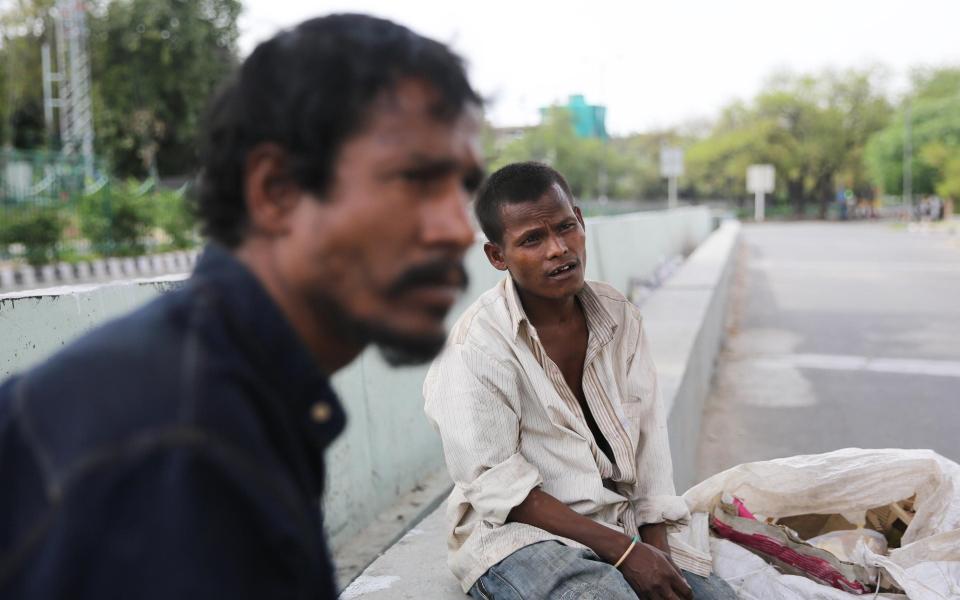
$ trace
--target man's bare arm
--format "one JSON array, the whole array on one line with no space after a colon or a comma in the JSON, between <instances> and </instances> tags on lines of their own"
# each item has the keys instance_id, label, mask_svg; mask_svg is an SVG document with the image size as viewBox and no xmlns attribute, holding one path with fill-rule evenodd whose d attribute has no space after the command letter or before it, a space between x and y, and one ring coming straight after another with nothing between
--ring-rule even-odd
<instances>
[{"instance_id":1,"label":"man's bare arm","mask_svg":"<svg viewBox=\"0 0 960 600\"><path fill-rule=\"evenodd\" d=\"M667 540L667 531L665 523L657 523L643 525L639 527L639 534L643 542L659 549L669 556L670 552L669 546Z\"/></svg>"},{"instance_id":2,"label":"man's bare arm","mask_svg":"<svg viewBox=\"0 0 960 600\"><path fill-rule=\"evenodd\" d=\"M509 514L508 520L528 524L556 535L574 540L593 550L604 562L615 563L631 544L631 537L596 522L574 511L552 496L538 488L534 488L521 504L513 508Z\"/></svg>"},{"instance_id":3,"label":"man's bare arm","mask_svg":"<svg viewBox=\"0 0 960 600\"><path fill-rule=\"evenodd\" d=\"M508 516L508 521L523 523L542 529L550 533L576 541L591 549L603 560L613 565L630 546L632 538L581 515L538 487L531 491L523 502L512 509ZM620 566L620 570L633 589L646 598L657 600L693 599L690 589L667 555L644 539L644 543L637 544ZM647 534L655 541L659 541L657 529L650 529ZM666 546L666 532L664 527L662 543Z\"/></svg>"}]
</instances>

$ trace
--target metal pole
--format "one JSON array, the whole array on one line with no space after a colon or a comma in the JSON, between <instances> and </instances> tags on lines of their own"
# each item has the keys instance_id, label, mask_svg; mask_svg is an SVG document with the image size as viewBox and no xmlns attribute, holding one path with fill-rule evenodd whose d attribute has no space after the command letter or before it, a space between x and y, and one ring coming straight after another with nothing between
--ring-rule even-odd
<instances>
[{"instance_id":1,"label":"metal pole","mask_svg":"<svg viewBox=\"0 0 960 600\"><path fill-rule=\"evenodd\" d=\"M765 217L765 212L764 193L758 190L755 194L755 221L760 222L764 221Z\"/></svg>"},{"instance_id":2,"label":"metal pole","mask_svg":"<svg viewBox=\"0 0 960 600\"><path fill-rule=\"evenodd\" d=\"M908 220L912 220L914 212L913 209L912 186L912 114L911 101L907 97L905 109L905 125L904 142L903 165L903 200L908 210Z\"/></svg>"},{"instance_id":3,"label":"metal pole","mask_svg":"<svg viewBox=\"0 0 960 600\"><path fill-rule=\"evenodd\" d=\"M668 177L668 208L675 208L678 206L677 189L677 177Z\"/></svg>"},{"instance_id":4,"label":"metal pole","mask_svg":"<svg viewBox=\"0 0 960 600\"><path fill-rule=\"evenodd\" d=\"M52 96L52 73L50 49L49 44L45 43L41 47L42 71L42 76L44 103L44 110L45 124L47 131L48 139L53 137L53 116L54 100Z\"/></svg>"},{"instance_id":5,"label":"metal pole","mask_svg":"<svg viewBox=\"0 0 960 600\"><path fill-rule=\"evenodd\" d=\"M607 192L608 188L607 159L607 140L601 137L601 162L598 174L599 201L604 202L608 200Z\"/></svg>"},{"instance_id":6,"label":"metal pole","mask_svg":"<svg viewBox=\"0 0 960 600\"><path fill-rule=\"evenodd\" d=\"M59 141L62 152L68 151L70 132L69 104L71 92L67 68L67 40L64 29L62 9L59 5L54 8L54 16L55 38L57 54L57 97L59 102L58 115L60 123Z\"/></svg>"}]
</instances>

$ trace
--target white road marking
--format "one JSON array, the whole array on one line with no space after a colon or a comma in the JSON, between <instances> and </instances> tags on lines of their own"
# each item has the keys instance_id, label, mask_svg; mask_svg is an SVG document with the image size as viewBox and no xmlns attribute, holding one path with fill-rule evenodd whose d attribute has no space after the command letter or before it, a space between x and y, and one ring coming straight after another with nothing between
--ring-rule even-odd
<instances>
[{"instance_id":1,"label":"white road marking","mask_svg":"<svg viewBox=\"0 0 960 600\"><path fill-rule=\"evenodd\" d=\"M749 267L764 270L809 270L821 272L886 273L937 273L960 274L960 261L949 262L945 261L856 261L846 260L828 261L814 260L806 261L783 259L760 259L749 261Z\"/></svg>"},{"instance_id":2,"label":"white road marking","mask_svg":"<svg viewBox=\"0 0 960 600\"><path fill-rule=\"evenodd\" d=\"M757 366L779 368L800 368L845 371L864 371L882 373L952 377L960 378L960 361L872 357L851 355L811 354L802 353L776 356L770 356L747 361Z\"/></svg>"},{"instance_id":3,"label":"white road marking","mask_svg":"<svg viewBox=\"0 0 960 600\"><path fill-rule=\"evenodd\" d=\"M371 593L389 589L396 582L401 578L397 576L375 576L359 575L340 595L338 600L351 600L362 596Z\"/></svg>"}]
</instances>

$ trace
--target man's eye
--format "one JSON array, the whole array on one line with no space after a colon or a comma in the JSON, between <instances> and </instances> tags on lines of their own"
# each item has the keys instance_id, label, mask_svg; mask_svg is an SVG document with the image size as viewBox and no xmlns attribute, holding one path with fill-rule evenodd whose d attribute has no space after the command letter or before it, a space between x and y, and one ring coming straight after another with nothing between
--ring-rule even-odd
<instances>
[{"instance_id":1,"label":"man's eye","mask_svg":"<svg viewBox=\"0 0 960 600\"><path fill-rule=\"evenodd\" d=\"M473 172L464 177L462 182L463 186L468 192L472 193L476 192L482 183L484 178L484 173L479 171L477 172Z\"/></svg>"},{"instance_id":2,"label":"man's eye","mask_svg":"<svg viewBox=\"0 0 960 600\"><path fill-rule=\"evenodd\" d=\"M570 229L574 227L575 226L571 223L566 223L560 226L561 231L565 231Z\"/></svg>"},{"instance_id":3,"label":"man's eye","mask_svg":"<svg viewBox=\"0 0 960 600\"><path fill-rule=\"evenodd\" d=\"M405 181L418 184L423 184L428 182L433 178L432 174L413 171L409 172L405 172L402 176Z\"/></svg>"}]
</instances>

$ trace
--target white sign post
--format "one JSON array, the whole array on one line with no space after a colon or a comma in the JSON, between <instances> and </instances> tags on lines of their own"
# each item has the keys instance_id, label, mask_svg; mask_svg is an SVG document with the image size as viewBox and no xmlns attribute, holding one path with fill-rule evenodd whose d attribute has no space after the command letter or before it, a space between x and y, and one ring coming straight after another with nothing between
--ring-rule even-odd
<instances>
[{"instance_id":1,"label":"white sign post","mask_svg":"<svg viewBox=\"0 0 960 600\"><path fill-rule=\"evenodd\" d=\"M674 208L678 205L677 190L677 179L684 174L684 153L681 148L662 146L660 156L660 168L662 177L668 178L668 208Z\"/></svg>"},{"instance_id":2,"label":"white sign post","mask_svg":"<svg viewBox=\"0 0 960 600\"><path fill-rule=\"evenodd\" d=\"M763 221L765 217L765 209L764 194L771 193L775 190L775 170L773 165L765 164L755 164L749 166L747 170L747 191L755 193L755 221Z\"/></svg>"}]
</instances>

